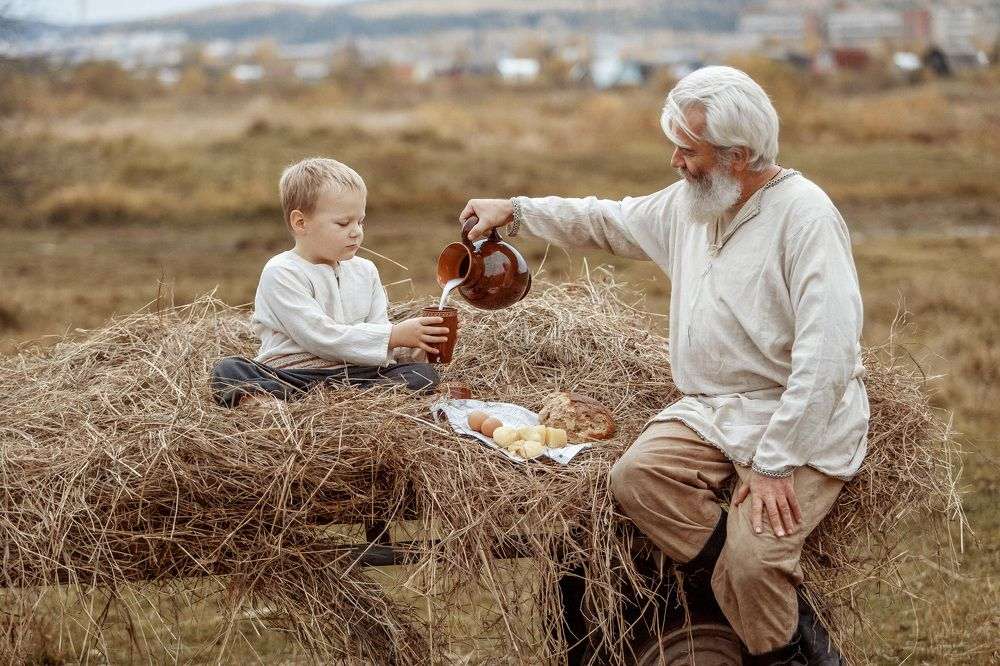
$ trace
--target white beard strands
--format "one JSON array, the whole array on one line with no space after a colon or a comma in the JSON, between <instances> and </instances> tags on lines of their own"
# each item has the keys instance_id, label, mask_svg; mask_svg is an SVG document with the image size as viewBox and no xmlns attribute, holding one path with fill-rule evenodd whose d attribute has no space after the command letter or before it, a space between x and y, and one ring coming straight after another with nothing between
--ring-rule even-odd
<instances>
[{"instance_id":1,"label":"white beard strands","mask_svg":"<svg viewBox=\"0 0 1000 666\"><path fill-rule=\"evenodd\" d=\"M727 170L725 165L719 164L706 175L692 181L685 178L684 195L683 200L687 215L696 222L704 224L715 222L738 201L742 191L741 183ZM677 169L678 173L684 178L684 169Z\"/></svg>"}]
</instances>

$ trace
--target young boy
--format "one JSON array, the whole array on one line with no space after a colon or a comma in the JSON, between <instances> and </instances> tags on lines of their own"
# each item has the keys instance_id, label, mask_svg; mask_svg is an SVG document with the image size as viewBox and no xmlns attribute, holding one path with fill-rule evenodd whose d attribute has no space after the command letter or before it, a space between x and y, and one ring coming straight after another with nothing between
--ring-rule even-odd
<instances>
[{"instance_id":1,"label":"young boy","mask_svg":"<svg viewBox=\"0 0 1000 666\"><path fill-rule=\"evenodd\" d=\"M255 360L236 357L223 359L213 370L212 389L218 403L228 407L259 405L277 397L285 400L317 384L344 383L364 388L379 384L402 384L414 390L431 390L440 379L430 364L413 362L395 363L394 356L405 351L436 352L434 344L446 341L447 328L434 325L444 321L437 317L412 318L392 325L387 318L387 299L374 263L355 256L362 242L367 190L362 178L351 168L332 159L310 158L287 167L279 183L285 221L295 241L293 248L269 259L261 273L251 325L261 344Z\"/></svg>"}]
</instances>

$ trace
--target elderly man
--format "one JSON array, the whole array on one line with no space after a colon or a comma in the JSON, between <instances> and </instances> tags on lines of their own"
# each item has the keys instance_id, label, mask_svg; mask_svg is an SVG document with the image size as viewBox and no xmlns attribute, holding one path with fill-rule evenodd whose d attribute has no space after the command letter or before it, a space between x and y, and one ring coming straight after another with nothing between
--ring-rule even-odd
<instances>
[{"instance_id":1,"label":"elderly man","mask_svg":"<svg viewBox=\"0 0 1000 666\"><path fill-rule=\"evenodd\" d=\"M612 254L655 262L671 280L669 339L673 380L685 396L656 415L611 471L610 488L624 511L647 537L674 561L692 585L707 590L709 580L719 606L745 645L745 664L841 663L796 590L803 579L799 560L804 540L831 508L846 481L858 471L865 454L869 411L860 354L862 306L848 231L842 216L821 189L797 172L777 166L778 117L765 91L745 73L728 67L706 67L683 78L668 95L660 124L675 147L670 164L683 178L653 195L615 200L550 198L471 199L459 219L479 217L470 239L505 224L509 235L523 233L565 247L600 248ZM731 511L724 513L715 494L737 476Z\"/></svg>"}]
</instances>

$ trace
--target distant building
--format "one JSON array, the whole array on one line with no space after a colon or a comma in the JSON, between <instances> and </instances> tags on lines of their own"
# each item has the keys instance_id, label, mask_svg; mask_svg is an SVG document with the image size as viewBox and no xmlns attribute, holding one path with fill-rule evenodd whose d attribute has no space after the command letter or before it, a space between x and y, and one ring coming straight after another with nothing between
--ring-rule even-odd
<instances>
[{"instance_id":1,"label":"distant building","mask_svg":"<svg viewBox=\"0 0 1000 666\"><path fill-rule=\"evenodd\" d=\"M858 9L854 10L833 11L827 18L826 33L829 46L836 48L877 48L888 42L893 43L899 40L902 33L903 21L902 16L899 12L888 10L871 10Z\"/></svg>"},{"instance_id":2,"label":"distant building","mask_svg":"<svg viewBox=\"0 0 1000 666\"><path fill-rule=\"evenodd\" d=\"M789 12L771 12L747 11L741 15L738 26L738 31L754 38L761 44L795 47L812 40L818 40L821 36L821 21L819 16L811 13Z\"/></svg>"},{"instance_id":3,"label":"distant building","mask_svg":"<svg viewBox=\"0 0 1000 666\"><path fill-rule=\"evenodd\" d=\"M246 83L260 80L264 77L265 71L262 66L253 64L241 64L232 68L231 73L234 80L242 83Z\"/></svg>"},{"instance_id":4,"label":"distant building","mask_svg":"<svg viewBox=\"0 0 1000 666\"><path fill-rule=\"evenodd\" d=\"M813 72L821 74L830 74L843 71L862 71L871 65L871 57L867 50L859 48L830 48L817 53L813 59Z\"/></svg>"},{"instance_id":5,"label":"distant building","mask_svg":"<svg viewBox=\"0 0 1000 666\"><path fill-rule=\"evenodd\" d=\"M327 78L331 71L331 67L328 62L314 61L301 61L295 63L293 67L293 73L295 77L301 81L309 83L318 82Z\"/></svg>"},{"instance_id":6,"label":"distant building","mask_svg":"<svg viewBox=\"0 0 1000 666\"><path fill-rule=\"evenodd\" d=\"M540 72L540 63L537 59L531 58L500 58L497 63L497 68L501 77L505 82L512 83L529 83L536 80Z\"/></svg>"},{"instance_id":7,"label":"distant building","mask_svg":"<svg viewBox=\"0 0 1000 666\"><path fill-rule=\"evenodd\" d=\"M900 38L903 43L910 44L925 44L932 40L932 16L930 11L926 10L910 10L902 12L901 19L901 31Z\"/></svg>"},{"instance_id":8,"label":"distant building","mask_svg":"<svg viewBox=\"0 0 1000 666\"><path fill-rule=\"evenodd\" d=\"M975 9L968 7L938 7L930 10L931 20L931 30L930 41L944 48L957 49L969 49L975 41L980 27L979 22L980 17Z\"/></svg>"},{"instance_id":9,"label":"distant building","mask_svg":"<svg viewBox=\"0 0 1000 666\"><path fill-rule=\"evenodd\" d=\"M645 82L646 76L643 68L638 62L620 60L616 58L601 58L592 62L589 67L589 75L591 83L598 89L607 89L617 87L639 86Z\"/></svg>"}]
</instances>

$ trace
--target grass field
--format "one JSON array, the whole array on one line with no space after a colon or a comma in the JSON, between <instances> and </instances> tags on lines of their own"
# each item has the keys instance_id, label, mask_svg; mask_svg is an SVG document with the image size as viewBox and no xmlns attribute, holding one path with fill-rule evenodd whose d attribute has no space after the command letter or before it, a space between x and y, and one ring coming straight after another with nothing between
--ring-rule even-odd
<instances>
[{"instance_id":1,"label":"grass field","mask_svg":"<svg viewBox=\"0 0 1000 666\"><path fill-rule=\"evenodd\" d=\"M0 122L0 352L8 354L134 310L168 292L179 303L212 290L229 303L249 303L265 259L289 246L276 197L276 178L285 164L313 153L334 156L355 166L369 182L371 192L365 245L397 263L373 255L393 300L434 296L434 264L440 248L457 237L456 217L468 197L554 194L617 197L648 192L672 182L668 147L657 125L662 91L499 90L474 86L469 89L435 89L355 101L304 94L294 100L248 95L235 100L163 98L115 106L95 99L70 105L48 98L44 113L11 113ZM865 343L883 344L898 313L906 312L905 347L928 377L935 406L952 415L966 454L961 482L970 523L979 541L967 537L959 571L943 573L928 566L920 526L908 537L905 557L912 602L899 595L871 599L875 627L882 639L868 646L881 664L1000 664L1000 515L995 508L1000 492L1000 162L994 126L999 118L1000 89L988 78L844 95L827 90L803 96L809 82L761 68L784 120L781 164L799 169L826 189L849 221L865 304ZM649 309L664 313L669 284L652 266L519 241L530 263L551 281L578 276L585 265L610 264L621 278L646 294ZM264 663L301 658L285 642L273 637L240 653L250 662L261 649ZM196 645L211 624L211 605L203 617L183 618L183 639ZM43 613L39 614L40 635L60 634Z\"/></svg>"}]
</instances>

